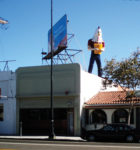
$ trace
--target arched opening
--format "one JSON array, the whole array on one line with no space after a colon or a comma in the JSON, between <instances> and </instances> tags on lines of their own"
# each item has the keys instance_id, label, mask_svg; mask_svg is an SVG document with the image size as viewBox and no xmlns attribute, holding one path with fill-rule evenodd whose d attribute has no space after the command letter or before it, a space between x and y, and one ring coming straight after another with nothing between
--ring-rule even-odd
<instances>
[{"instance_id":1,"label":"arched opening","mask_svg":"<svg viewBox=\"0 0 140 150\"><path fill-rule=\"evenodd\" d=\"M119 109L115 111L112 116L112 123L127 123L128 121L128 112L124 109Z\"/></svg>"},{"instance_id":2,"label":"arched opening","mask_svg":"<svg viewBox=\"0 0 140 150\"><path fill-rule=\"evenodd\" d=\"M107 118L106 114L103 110L98 109L94 110L91 114L91 124L102 124L107 123Z\"/></svg>"}]
</instances>

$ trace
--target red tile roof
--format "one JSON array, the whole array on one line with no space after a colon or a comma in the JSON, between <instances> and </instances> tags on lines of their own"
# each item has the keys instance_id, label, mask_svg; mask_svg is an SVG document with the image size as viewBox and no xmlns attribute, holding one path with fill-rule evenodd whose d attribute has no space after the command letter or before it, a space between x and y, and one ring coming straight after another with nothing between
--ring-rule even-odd
<instances>
[{"instance_id":1,"label":"red tile roof","mask_svg":"<svg viewBox=\"0 0 140 150\"><path fill-rule=\"evenodd\" d=\"M100 92L96 95L94 96L88 101L85 103L88 105L105 104L128 104L131 102L126 100L127 93L123 91L112 91L110 92Z\"/></svg>"}]
</instances>

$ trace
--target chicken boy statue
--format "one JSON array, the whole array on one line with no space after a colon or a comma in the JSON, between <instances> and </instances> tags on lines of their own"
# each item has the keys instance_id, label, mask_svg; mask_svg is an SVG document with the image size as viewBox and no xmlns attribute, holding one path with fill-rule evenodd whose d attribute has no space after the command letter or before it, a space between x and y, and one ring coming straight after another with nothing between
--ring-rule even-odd
<instances>
[{"instance_id":1,"label":"chicken boy statue","mask_svg":"<svg viewBox=\"0 0 140 150\"><path fill-rule=\"evenodd\" d=\"M88 72L91 73L93 68L94 63L96 60L98 71L98 76L101 77L102 77L102 70L101 61L100 54L104 51L105 47L105 43L102 38L102 31L100 27L98 25L98 28L97 28L93 37L93 38L88 40L88 50L91 50L91 54L90 61L89 65Z\"/></svg>"}]
</instances>

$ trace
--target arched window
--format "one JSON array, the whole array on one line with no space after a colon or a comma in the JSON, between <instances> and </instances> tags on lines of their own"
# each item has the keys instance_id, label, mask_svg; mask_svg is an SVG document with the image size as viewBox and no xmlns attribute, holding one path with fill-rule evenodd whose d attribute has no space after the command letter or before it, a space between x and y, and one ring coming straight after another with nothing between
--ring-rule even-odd
<instances>
[{"instance_id":1,"label":"arched window","mask_svg":"<svg viewBox=\"0 0 140 150\"><path fill-rule=\"evenodd\" d=\"M124 109L119 109L115 111L112 116L112 123L127 123L128 121L128 112Z\"/></svg>"},{"instance_id":2,"label":"arched window","mask_svg":"<svg viewBox=\"0 0 140 150\"><path fill-rule=\"evenodd\" d=\"M91 123L98 124L107 123L107 119L106 114L103 110L97 109L93 111L91 115Z\"/></svg>"}]
</instances>

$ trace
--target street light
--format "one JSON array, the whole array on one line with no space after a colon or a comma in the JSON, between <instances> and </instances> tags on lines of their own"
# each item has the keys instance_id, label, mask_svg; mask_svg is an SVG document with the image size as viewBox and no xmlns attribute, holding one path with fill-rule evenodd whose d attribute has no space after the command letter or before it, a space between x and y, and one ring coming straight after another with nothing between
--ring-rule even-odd
<instances>
[{"instance_id":1,"label":"street light","mask_svg":"<svg viewBox=\"0 0 140 150\"><path fill-rule=\"evenodd\" d=\"M49 139L54 139L55 138L54 127L54 115L53 100L53 0L51 0L51 68L50 79L51 77L50 84L50 92L51 90L50 95L50 100L51 114L51 131L49 137Z\"/></svg>"}]
</instances>

